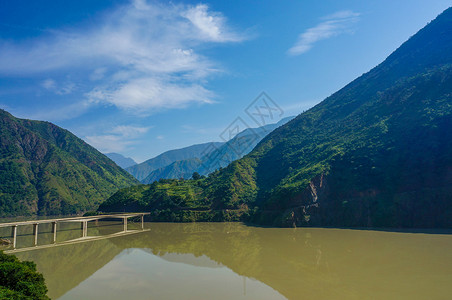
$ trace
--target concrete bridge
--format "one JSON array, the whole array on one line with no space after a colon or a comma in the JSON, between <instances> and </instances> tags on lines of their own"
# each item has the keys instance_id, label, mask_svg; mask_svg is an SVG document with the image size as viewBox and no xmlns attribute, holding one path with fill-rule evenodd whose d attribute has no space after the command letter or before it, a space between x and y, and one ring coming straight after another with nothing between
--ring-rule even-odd
<instances>
[{"instance_id":1,"label":"concrete bridge","mask_svg":"<svg viewBox=\"0 0 452 300\"><path fill-rule=\"evenodd\" d=\"M80 222L81 226L81 237L79 238L63 242L58 244L66 244L90 240L94 240L112 237L129 233L134 233L144 231L144 216L151 213L118 213L120 214L101 215L85 217L77 217L63 218L40 220L24 221L5 223L0 223L0 228L11 227L12 245L12 250L5 251L5 253L10 253L35 249L38 247L38 235L39 225L52 223L53 243L54 244L39 246L39 248L56 245L57 229L57 224L65 222ZM88 222L101 220L102 219L122 219L123 223L123 231L113 234L105 236L88 236ZM16 249L17 241L17 230L18 226L33 226L34 243L34 247L30 247L21 249ZM141 221L141 230L128 230L128 218L140 217Z\"/></svg>"}]
</instances>

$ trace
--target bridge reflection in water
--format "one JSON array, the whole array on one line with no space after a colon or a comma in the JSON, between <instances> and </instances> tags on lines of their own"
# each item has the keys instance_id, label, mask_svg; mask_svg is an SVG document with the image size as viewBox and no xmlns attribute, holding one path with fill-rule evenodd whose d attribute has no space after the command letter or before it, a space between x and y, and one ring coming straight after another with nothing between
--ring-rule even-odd
<instances>
[{"instance_id":1,"label":"bridge reflection in water","mask_svg":"<svg viewBox=\"0 0 452 300\"><path fill-rule=\"evenodd\" d=\"M11 240L7 239L2 239L3 243L9 243L10 247L3 252L8 253L14 253L52 247L104 239L120 236L132 234L145 231L144 226L144 216L150 213L124 213L122 214L98 215L97 216L64 218L40 220L25 221L5 223L0 223L0 228L11 228ZM122 220L122 231L116 232L110 234L89 236L88 233L88 223L94 221L97 226L99 220L111 220L113 219L118 219ZM81 235L78 237L63 241L57 243L57 237L58 225L64 223L81 223ZM23 227L28 227L32 226L33 230L33 246L29 247L17 247L18 233L18 226ZM39 245L38 244L39 225L43 225L46 224L51 224L51 230L52 238L50 243ZM128 227L128 222L129 218L140 218L141 229L134 229L130 230Z\"/></svg>"}]
</instances>

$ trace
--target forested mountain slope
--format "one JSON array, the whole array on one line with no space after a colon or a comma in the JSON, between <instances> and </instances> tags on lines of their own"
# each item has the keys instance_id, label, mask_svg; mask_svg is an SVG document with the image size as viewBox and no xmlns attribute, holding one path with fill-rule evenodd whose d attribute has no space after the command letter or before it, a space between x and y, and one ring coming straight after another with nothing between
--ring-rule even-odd
<instances>
[{"instance_id":1,"label":"forested mountain slope","mask_svg":"<svg viewBox=\"0 0 452 300\"><path fill-rule=\"evenodd\" d=\"M138 183L133 177L95 149L68 131L48 122L34 121L16 118L4 110L0 110L0 216L74 214L89 210L96 209L99 204L119 189Z\"/></svg>"}]
</instances>

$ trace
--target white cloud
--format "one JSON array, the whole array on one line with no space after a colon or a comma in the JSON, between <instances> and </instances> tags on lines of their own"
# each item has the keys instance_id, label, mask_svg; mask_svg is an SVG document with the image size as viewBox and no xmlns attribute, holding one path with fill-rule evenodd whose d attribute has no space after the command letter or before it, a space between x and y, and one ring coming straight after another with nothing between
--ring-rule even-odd
<instances>
[{"instance_id":1,"label":"white cloud","mask_svg":"<svg viewBox=\"0 0 452 300\"><path fill-rule=\"evenodd\" d=\"M47 79L43 81L42 84L43 87L48 90L51 90L56 88L56 82L52 79Z\"/></svg>"},{"instance_id":2,"label":"white cloud","mask_svg":"<svg viewBox=\"0 0 452 300\"><path fill-rule=\"evenodd\" d=\"M103 79L105 76L105 72L106 74L107 69L103 67L101 67L96 69L95 69L90 76L90 80L94 81Z\"/></svg>"},{"instance_id":3,"label":"white cloud","mask_svg":"<svg viewBox=\"0 0 452 300\"><path fill-rule=\"evenodd\" d=\"M211 75L222 71L217 63L205 56L198 53L198 49L214 43L229 43L244 40L244 36L235 32L228 27L226 18L220 13L211 11L207 5L201 4L194 6L179 4L166 4L141 0L135 0L126 5L118 7L98 19L94 27L80 26L76 28L60 30L32 40L14 43L0 40L0 74L19 76L41 76L50 72L69 73L77 69L77 74L83 74L79 80L83 82L84 94L91 102L117 106L118 108L136 112L153 111L158 108L168 109L183 107L193 103L211 103L214 94L205 87L206 79ZM58 94L71 93L76 86L60 85L50 78L41 83L43 87Z\"/></svg>"},{"instance_id":4,"label":"white cloud","mask_svg":"<svg viewBox=\"0 0 452 300\"><path fill-rule=\"evenodd\" d=\"M113 128L105 134L99 135L94 135L86 136L85 139L88 143L97 149L101 152L105 153L110 152L121 152L127 150L128 147L136 143L136 139L148 132L151 127L145 127L126 125L120 125Z\"/></svg>"},{"instance_id":5,"label":"white cloud","mask_svg":"<svg viewBox=\"0 0 452 300\"><path fill-rule=\"evenodd\" d=\"M97 88L87 94L88 98L93 102L100 103L108 103L123 109L134 111L141 114L157 109L183 108L192 103L212 103L213 93L203 87L202 85L194 83L186 85L182 83L177 84L169 82L169 80L166 80L151 77L147 78L140 78L132 79L122 84L118 84L118 86L104 87Z\"/></svg>"},{"instance_id":6,"label":"white cloud","mask_svg":"<svg viewBox=\"0 0 452 300\"><path fill-rule=\"evenodd\" d=\"M45 79L41 84L42 87L49 91L53 92L58 95L65 95L69 94L73 92L75 88L75 84L72 82L67 82L60 86L58 86L56 81L52 79Z\"/></svg>"},{"instance_id":7,"label":"white cloud","mask_svg":"<svg viewBox=\"0 0 452 300\"><path fill-rule=\"evenodd\" d=\"M202 4L198 4L197 6L190 8L182 14L185 17L192 22L193 25L198 29L201 36L208 40L219 42L234 41L239 41L243 40L243 37L231 32L226 31L225 20L221 14L209 12L207 5Z\"/></svg>"},{"instance_id":8,"label":"white cloud","mask_svg":"<svg viewBox=\"0 0 452 300\"><path fill-rule=\"evenodd\" d=\"M88 143L99 151L103 153L116 152L121 152L127 149L127 146L133 142L126 140L122 139L119 135L95 135L93 136L86 136L85 139L87 143Z\"/></svg>"},{"instance_id":9,"label":"white cloud","mask_svg":"<svg viewBox=\"0 0 452 300\"><path fill-rule=\"evenodd\" d=\"M316 42L346 33L353 33L352 25L358 21L360 14L349 10L339 11L322 18L324 21L300 34L296 43L288 50L288 54L293 55L300 55L310 50Z\"/></svg>"},{"instance_id":10,"label":"white cloud","mask_svg":"<svg viewBox=\"0 0 452 300\"><path fill-rule=\"evenodd\" d=\"M70 82L68 82L55 91L56 94L61 95L66 95L72 93L76 87L74 83Z\"/></svg>"},{"instance_id":11,"label":"white cloud","mask_svg":"<svg viewBox=\"0 0 452 300\"><path fill-rule=\"evenodd\" d=\"M350 10L341 10L343 11L338 11L332 14L323 17L320 19L327 20L331 20L344 19L355 18L360 16L362 14L354 12Z\"/></svg>"},{"instance_id":12,"label":"white cloud","mask_svg":"<svg viewBox=\"0 0 452 300\"><path fill-rule=\"evenodd\" d=\"M130 138L133 138L143 134L147 133L148 131L151 127L141 127L126 125L121 125L114 127L110 132L124 137Z\"/></svg>"},{"instance_id":13,"label":"white cloud","mask_svg":"<svg viewBox=\"0 0 452 300\"><path fill-rule=\"evenodd\" d=\"M38 120L45 120L54 122L59 121L71 119L79 116L84 114L90 109L92 105L89 101L83 100L75 102L68 105L59 105L52 107L43 109L35 110L31 113L25 113L22 107L19 111L12 109L8 111L15 111L15 115L19 117L24 118Z\"/></svg>"}]
</instances>

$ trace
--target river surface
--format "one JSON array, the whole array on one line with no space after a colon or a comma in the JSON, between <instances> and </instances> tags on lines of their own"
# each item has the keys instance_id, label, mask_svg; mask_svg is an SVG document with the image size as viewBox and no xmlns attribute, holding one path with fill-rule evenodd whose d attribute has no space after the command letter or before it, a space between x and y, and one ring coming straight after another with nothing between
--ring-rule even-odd
<instances>
[{"instance_id":1,"label":"river surface","mask_svg":"<svg viewBox=\"0 0 452 300\"><path fill-rule=\"evenodd\" d=\"M409 233L339 229L301 228L293 229L249 227L239 223L196 223L190 224L146 223L145 228L151 230L125 236L17 253L19 259L35 261L39 271L43 273L52 299L278 299L452 299L452 235L437 233ZM120 223L104 222L90 224L88 235L104 235L123 230ZM78 237L80 233L80 225L70 224L59 228L57 242ZM19 232L18 247L30 246L34 240L32 234L24 228ZM39 245L47 243L51 240L50 227L47 233L39 234Z\"/></svg>"}]
</instances>

